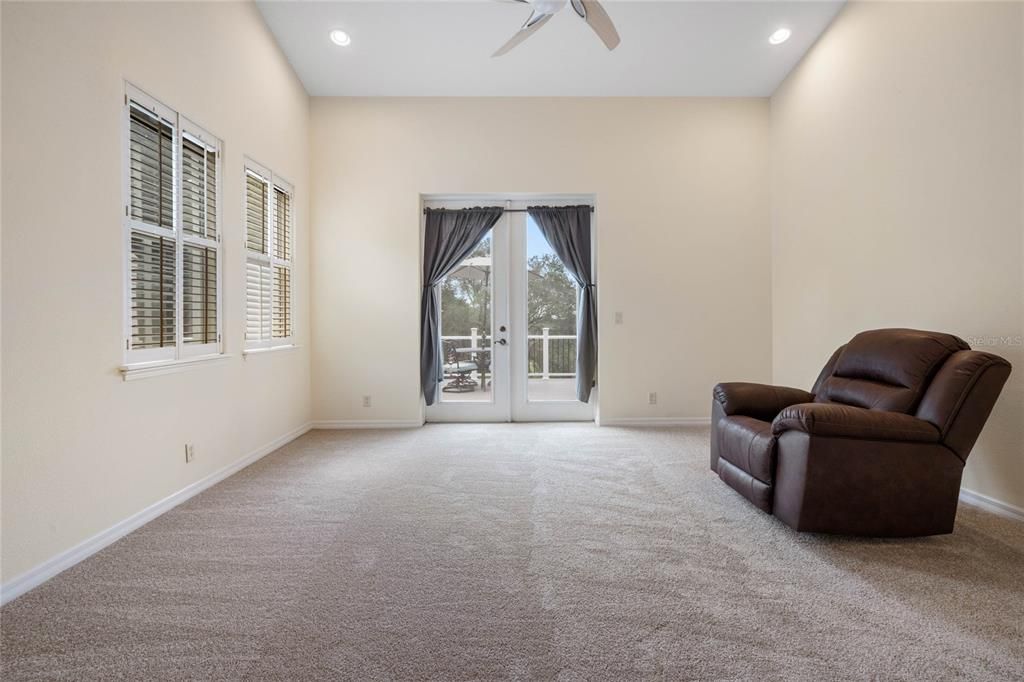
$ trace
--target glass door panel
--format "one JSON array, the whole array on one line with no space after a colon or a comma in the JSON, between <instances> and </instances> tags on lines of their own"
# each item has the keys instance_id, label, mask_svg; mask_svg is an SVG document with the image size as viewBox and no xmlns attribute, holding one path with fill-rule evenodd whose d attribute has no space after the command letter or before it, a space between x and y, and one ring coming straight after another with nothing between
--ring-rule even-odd
<instances>
[{"instance_id":1,"label":"glass door panel","mask_svg":"<svg viewBox=\"0 0 1024 682\"><path fill-rule=\"evenodd\" d=\"M507 337L508 319L507 219L504 215L475 248L439 285L441 304L440 328L443 374L435 404L426 408L426 420L438 422L507 421L511 420ZM475 201L424 202L431 208L465 208L496 203Z\"/></svg>"},{"instance_id":2,"label":"glass door panel","mask_svg":"<svg viewBox=\"0 0 1024 682\"><path fill-rule=\"evenodd\" d=\"M512 317L512 418L516 421L589 421L594 419L594 397L590 403L581 403L577 400L575 359L578 286L527 212L510 213L510 302ZM565 202L529 202L534 203L591 203L588 199ZM526 208L527 201L516 206Z\"/></svg>"},{"instance_id":3,"label":"glass door panel","mask_svg":"<svg viewBox=\"0 0 1024 682\"><path fill-rule=\"evenodd\" d=\"M492 235L489 234L455 270L444 278L440 286L441 300L441 333L443 368L443 380L438 397L444 402L493 402L493 397L490 367L493 318Z\"/></svg>"},{"instance_id":4,"label":"glass door panel","mask_svg":"<svg viewBox=\"0 0 1024 682\"><path fill-rule=\"evenodd\" d=\"M526 275L527 377L527 401L576 401L575 363L578 286L528 213L525 220L526 234Z\"/></svg>"}]
</instances>

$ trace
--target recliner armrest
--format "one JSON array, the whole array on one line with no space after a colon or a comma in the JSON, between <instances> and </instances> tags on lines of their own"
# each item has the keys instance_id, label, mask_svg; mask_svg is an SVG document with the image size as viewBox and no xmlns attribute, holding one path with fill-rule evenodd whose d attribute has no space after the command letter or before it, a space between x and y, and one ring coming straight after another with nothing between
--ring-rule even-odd
<instances>
[{"instance_id":1,"label":"recliner armrest","mask_svg":"<svg viewBox=\"0 0 1024 682\"><path fill-rule=\"evenodd\" d=\"M902 413L877 410L832 403L808 403L788 406L773 420L772 434L779 435L787 431L800 431L817 436L852 438L871 440L936 443L940 440L940 432L933 424L913 416Z\"/></svg>"},{"instance_id":2,"label":"recliner armrest","mask_svg":"<svg viewBox=\"0 0 1024 682\"><path fill-rule=\"evenodd\" d=\"M720 383L715 386L713 392L714 399L721 405L725 415L742 415L770 421L786 407L799 403L806 403L813 400L813 395L801 389L743 382L734 382L730 383Z\"/></svg>"}]
</instances>

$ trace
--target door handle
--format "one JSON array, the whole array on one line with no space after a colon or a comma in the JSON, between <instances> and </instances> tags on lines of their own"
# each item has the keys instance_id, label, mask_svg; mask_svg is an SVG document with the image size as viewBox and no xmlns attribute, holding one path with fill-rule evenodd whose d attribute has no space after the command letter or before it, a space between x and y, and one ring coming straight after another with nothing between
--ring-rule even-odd
<instances>
[{"instance_id":1,"label":"door handle","mask_svg":"<svg viewBox=\"0 0 1024 682\"><path fill-rule=\"evenodd\" d=\"M507 345L507 340L503 338L504 339L501 339L497 340L497 343L504 346L505 345Z\"/></svg>"}]
</instances>

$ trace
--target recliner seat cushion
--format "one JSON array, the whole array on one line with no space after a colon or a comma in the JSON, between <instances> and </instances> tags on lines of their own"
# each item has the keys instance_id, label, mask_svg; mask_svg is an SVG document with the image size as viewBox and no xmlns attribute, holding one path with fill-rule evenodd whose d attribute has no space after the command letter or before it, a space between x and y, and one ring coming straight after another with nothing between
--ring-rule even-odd
<instances>
[{"instance_id":1,"label":"recliner seat cushion","mask_svg":"<svg viewBox=\"0 0 1024 682\"><path fill-rule=\"evenodd\" d=\"M969 347L964 341L953 335L906 329L885 329L859 333L845 346L837 359L831 375L823 380L815 397L815 402L834 402L871 409L911 413L917 405L930 379L951 354Z\"/></svg>"},{"instance_id":2,"label":"recliner seat cushion","mask_svg":"<svg viewBox=\"0 0 1024 682\"><path fill-rule=\"evenodd\" d=\"M745 416L730 416L719 421L719 457L725 460L763 483L770 484L773 480L775 470L776 438L772 432L772 423Z\"/></svg>"}]
</instances>

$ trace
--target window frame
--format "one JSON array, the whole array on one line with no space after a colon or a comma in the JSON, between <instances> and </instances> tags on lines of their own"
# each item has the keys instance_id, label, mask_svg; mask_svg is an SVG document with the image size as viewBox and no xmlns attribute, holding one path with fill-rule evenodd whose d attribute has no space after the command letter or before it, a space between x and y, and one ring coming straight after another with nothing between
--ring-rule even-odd
<instances>
[{"instance_id":1,"label":"window frame","mask_svg":"<svg viewBox=\"0 0 1024 682\"><path fill-rule=\"evenodd\" d=\"M243 324L244 352L250 352L294 348L295 318L294 296L295 282L295 247L296 241L295 226L296 222L294 186L288 181L249 157L244 158L242 180L242 219L241 244L245 257L244 275L245 279L246 316ZM248 338L248 267L250 262L257 262L268 267L270 286L268 313L270 317L268 338L252 339ZM248 245L248 178L251 174L262 182L267 190L267 205L264 228L266 232L266 253L251 250ZM290 335L286 337L275 337L273 329L273 311L277 285L274 275L274 267L287 269L289 273L289 286L287 306L290 323ZM289 210L287 229L289 240L287 253L291 256L286 260L275 256L277 242L276 229L277 205L275 190L281 190L288 196Z\"/></svg>"},{"instance_id":2,"label":"window frame","mask_svg":"<svg viewBox=\"0 0 1024 682\"><path fill-rule=\"evenodd\" d=\"M122 188L123 334L124 368L190 361L205 357L217 358L224 356L223 327L223 274L224 268L222 204L223 187L223 143L218 137L132 84L125 81L122 115ZM133 231L174 240L175 254L174 344L158 348L132 348L132 235ZM172 124L172 228L147 223L131 217L131 111L133 103ZM214 342L198 344L184 342L184 248L186 244L214 249L216 254L216 276L215 280L217 338ZM214 180L216 235L214 239L185 234L183 215L183 147L185 135L215 154L217 168Z\"/></svg>"},{"instance_id":3,"label":"window frame","mask_svg":"<svg viewBox=\"0 0 1024 682\"><path fill-rule=\"evenodd\" d=\"M180 330L182 337L180 358L186 358L223 353L223 317L222 313L223 299L222 285L224 264L222 248L221 193L221 181L223 174L220 140L186 117L180 117L180 128L179 135L182 139L178 149L183 150L185 135L204 147L205 152L213 151L216 157L215 196L216 205L214 215L216 233L214 239L189 234L184 228L183 211L181 207L183 196L179 199L179 213L183 214L179 221L178 231L181 236L179 247L181 253L179 268L184 269L184 245L214 249L216 253L216 276L215 280L217 340L201 344L195 343L184 343L184 272L181 273L179 296L180 313L181 317ZM204 211L208 206L206 199L207 179L204 174ZM184 173L179 173L179 185L183 182Z\"/></svg>"}]
</instances>

